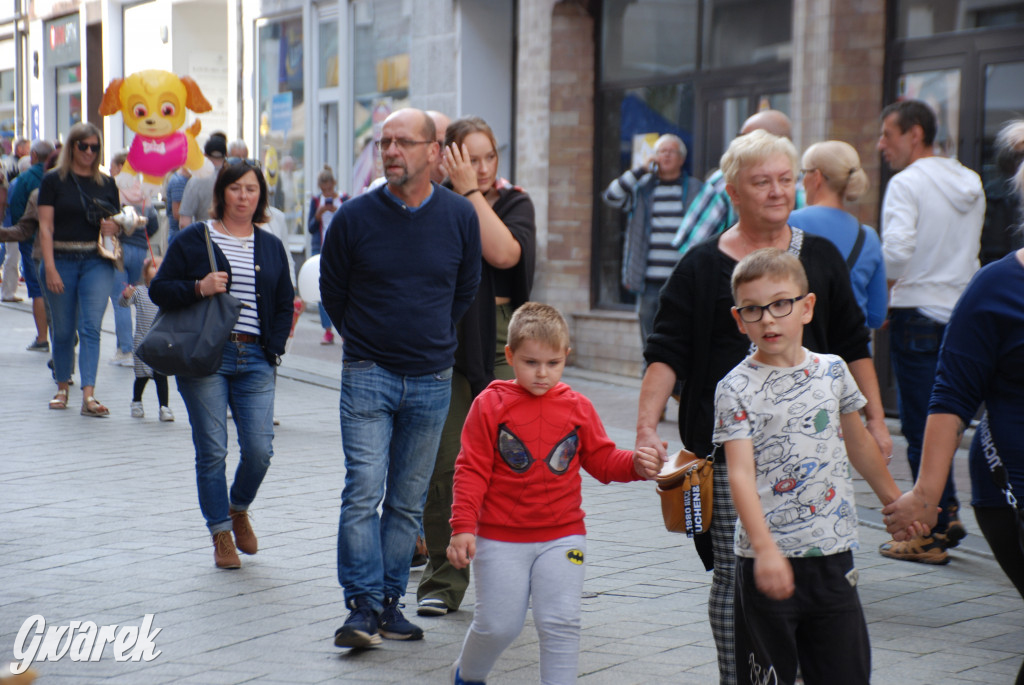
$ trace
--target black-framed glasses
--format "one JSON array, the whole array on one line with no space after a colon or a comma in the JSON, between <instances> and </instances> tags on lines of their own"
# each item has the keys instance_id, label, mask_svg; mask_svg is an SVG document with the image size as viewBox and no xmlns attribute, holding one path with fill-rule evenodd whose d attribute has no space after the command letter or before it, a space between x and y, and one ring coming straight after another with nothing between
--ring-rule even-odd
<instances>
[{"instance_id":1,"label":"black-framed glasses","mask_svg":"<svg viewBox=\"0 0 1024 685\"><path fill-rule=\"evenodd\" d=\"M95 144L90 144L81 140L76 142L77 149L81 152L85 152L90 149L93 153L99 153L101 146L99 143Z\"/></svg>"},{"instance_id":2,"label":"black-framed glasses","mask_svg":"<svg viewBox=\"0 0 1024 685\"><path fill-rule=\"evenodd\" d=\"M407 150L419 145L431 144L436 141L425 140L421 141L404 138L387 138L380 139L374 142L378 150L383 151L389 149L394 142L401 150Z\"/></svg>"},{"instance_id":3,"label":"black-framed glasses","mask_svg":"<svg viewBox=\"0 0 1024 685\"><path fill-rule=\"evenodd\" d=\"M785 317L792 313L795 302L805 299L806 295L802 295L794 298L787 298L774 301L766 305L751 305L737 308L740 318L747 323L755 323L760 321L763 317L764 312L768 311L771 316L776 319Z\"/></svg>"}]
</instances>

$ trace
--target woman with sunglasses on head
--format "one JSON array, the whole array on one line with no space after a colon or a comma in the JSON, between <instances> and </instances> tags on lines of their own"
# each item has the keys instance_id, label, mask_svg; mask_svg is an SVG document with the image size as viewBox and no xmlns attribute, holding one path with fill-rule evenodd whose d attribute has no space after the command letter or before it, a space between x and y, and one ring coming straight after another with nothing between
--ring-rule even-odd
<instances>
[{"instance_id":1,"label":"woman with sunglasses on head","mask_svg":"<svg viewBox=\"0 0 1024 685\"><path fill-rule=\"evenodd\" d=\"M874 329L881 327L887 315L888 291L880 241L874 229L861 223L857 218L845 210L845 202L858 200L869 188L870 181L862 168L858 153L850 144L841 141L831 140L811 145L804 153L802 160L807 206L792 213L789 218L789 225L829 239L840 251L847 263L855 296L866 318L868 327Z\"/></svg>"},{"instance_id":2,"label":"woman with sunglasses on head","mask_svg":"<svg viewBox=\"0 0 1024 685\"><path fill-rule=\"evenodd\" d=\"M734 139L720 161L728 193L739 218L736 224L719 235L693 247L680 259L661 293L652 335L648 339L644 353L647 364L639 399L637 449L650 447L666 458L665 446L657 432L661 412L678 378L685 383L679 410L679 435L687 449L702 456L713 451L714 395L717 383L749 354L750 342L738 329L732 315L731 275L738 262L759 248L774 247L796 255L806 270L810 291L816 294L815 316L803 329L803 343L809 350L842 356L867 402L868 429L886 457L891 454L892 442L885 424L877 379L868 349L869 333L853 293L841 255L829 241L790 226L787 221L796 201L797 153L790 140L757 129ZM695 536L695 545L707 569L714 569L708 611L717 651L721 683L745 682L750 676L746 656L734 654L734 597L736 558L733 547L737 515L731 499L725 458L720 452L714 464L714 500L710 534ZM773 391L785 393L784 381Z\"/></svg>"},{"instance_id":3,"label":"woman with sunglasses on head","mask_svg":"<svg viewBox=\"0 0 1024 685\"><path fill-rule=\"evenodd\" d=\"M272 456L275 373L291 328L293 291L284 244L270 232L256 228L256 224L267 222L268 188L261 169L245 160L222 166L213 188L213 207L210 221L194 223L181 231L169 248L158 273L150 285L150 297L161 309L176 309L191 306L203 298L227 292L246 304L225 346L221 368L212 375L200 377L177 377L177 386L187 408L195 447L199 505L213 539L215 566L233 570L241 567L237 550L254 555L259 547L247 514L266 473ZM229 492L225 473L228 448L227 412L230 407L237 432L241 457ZM206 233L211 240L217 268L211 272Z\"/></svg>"},{"instance_id":4,"label":"woman with sunglasses on head","mask_svg":"<svg viewBox=\"0 0 1024 685\"><path fill-rule=\"evenodd\" d=\"M119 195L114 180L99 171L102 133L90 123L81 122L71 128L55 169L43 176L38 195L38 215L43 266L40 275L45 284L44 293L52 316L53 362L58 391L49 404L50 409L67 409L68 389L73 369L75 334L77 330L80 343L79 360L83 398L81 412L83 416L106 417L110 410L95 398L94 393L100 349L100 327L116 271L115 262L100 255L97 244L100 236L115 236L120 227L104 215L96 200L111 208L119 207Z\"/></svg>"},{"instance_id":5,"label":"woman with sunglasses on head","mask_svg":"<svg viewBox=\"0 0 1024 685\"><path fill-rule=\"evenodd\" d=\"M424 511L424 529L428 558L417 592L419 616L439 616L459 608L469 582L469 568L457 569L448 562L446 551L451 535L450 524L454 465L461 446L461 431L473 399L494 379L510 380L515 376L505 358L508 326L512 313L529 299L534 275L536 226L532 201L523 190L498 176L498 146L492 130L480 117L466 117L453 122L447 127L442 154L442 169L448 178L443 184L470 201L476 211L480 226L483 257L481 283L474 301L458 325L458 344L452 382L452 395Z\"/></svg>"}]
</instances>

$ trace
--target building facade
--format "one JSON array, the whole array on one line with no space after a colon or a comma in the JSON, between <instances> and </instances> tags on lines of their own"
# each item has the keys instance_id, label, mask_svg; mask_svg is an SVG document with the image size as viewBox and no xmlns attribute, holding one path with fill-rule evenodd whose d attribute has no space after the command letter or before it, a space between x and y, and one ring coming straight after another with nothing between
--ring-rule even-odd
<instances>
[{"instance_id":1,"label":"building facade","mask_svg":"<svg viewBox=\"0 0 1024 685\"><path fill-rule=\"evenodd\" d=\"M797 148L835 137L857 147L874 188L855 208L863 221L876 226L884 177L875 148L881 107L902 95L929 100L940 114L940 147L995 183L991 141L1003 121L1024 115L1024 1L1000 0L339 0L317 3L306 0L0 0L0 135L58 138L78 119L103 126L107 156L132 140L119 114L101 119L96 109L108 80L146 68L160 68L196 78L215 109L203 115L201 140L214 129L245 140L268 174L275 204L291 219L294 252L305 250L304 218L319 170L330 165L345 193L359 193L380 171L371 143L384 116L403 105L440 110L453 117L477 114L492 124L499 142L502 174L530 192L537 210L538 246L535 298L556 304L572 320L576 364L587 368L631 375L640 374L641 352L633 301L619 285L624 217L602 206L599 192L628 166L637 143L653 133L676 132L689 146L688 171L701 178L710 172L745 118L762 107L778 108L792 116Z\"/></svg>"}]
</instances>

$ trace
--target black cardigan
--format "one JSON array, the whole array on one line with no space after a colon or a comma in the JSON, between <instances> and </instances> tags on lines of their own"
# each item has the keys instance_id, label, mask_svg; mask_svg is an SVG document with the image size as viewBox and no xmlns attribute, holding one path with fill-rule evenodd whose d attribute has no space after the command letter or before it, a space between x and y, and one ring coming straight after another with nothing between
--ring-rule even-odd
<instances>
[{"instance_id":1,"label":"black cardigan","mask_svg":"<svg viewBox=\"0 0 1024 685\"><path fill-rule=\"evenodd\" d=\"M459 324L455 367L468 378L474 398L494 379L494 363L496 343L496 326L494 276L496 270L482 260L481 282L476 297ZM507 270L512 289L510 296L513 310L528 301L534 280L535 249L536 233L534 207L528 195L516 186L499 187L499 198L492 208L521 246L521 257L516 265Z\"/></svg>"},{"instance_id":2,"label":"black cardigan","mask_svg":"<svg viewBox=\"0 0 1024 685\"><path fill-rule=\"evenodd\" d=\"M662 290L653 331L647 342L644 354L647 363L662 362L671 366L684 386L679 412L680 437L687 448L698 454L708 454L712 446L714 391L719 380L744 359L750 348L749 338L740 333L732 316L731 273L738 262L718 249L719 235L701 243L682 257ZM851 288L848 270L840 253L828 239L804 233L799 258L807 273L810 291L817 296L813 320L804 327L803 345L812 351L835 354L849 362L870 357L869 346L870 334Z\"/></svg>"},{"instance_id":3,"label":"black cardigan","mask_svg":"<svg viewBox=\"0 0 1024 685\"><path fill-rule=\"evenodd\" d=\"M291 328L294 294L283 244L277 237L263 229L255 229L254 234L254 261L256 273L256 294L258 315L260 322L260 344L268 361L276 366L284 350ZM195 303L200 299L195 293L195 281L200 280L211 272L205 236L205 224L199 221L182 230L168 248L160 268L149 288L150 299L161 308L174 309L185 307ZM214 241L213 250L218 270L228 272L230 289L231 268L227 258Z\"/></svg>"}]
</instances>

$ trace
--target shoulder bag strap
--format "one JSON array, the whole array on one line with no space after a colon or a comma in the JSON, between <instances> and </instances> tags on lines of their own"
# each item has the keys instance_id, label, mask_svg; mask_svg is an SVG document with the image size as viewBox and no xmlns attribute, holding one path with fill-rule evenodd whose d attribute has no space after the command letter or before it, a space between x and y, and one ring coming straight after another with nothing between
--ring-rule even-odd
<instances>
[{"instance_id":1,"label":"shoulder bag strap","mask_svg":"<svg viewBox=\"0 0 1024 685\"><path fill-rule=\"evenodd\" d=\"M866 237L866 232L864 227L857 223L858 234L850 253L845 260L849 271L852 271L862 250Z\"/></svg>"},{"instance_id":2,"label":"shoulder bag strap","mask_svg":"<svg viewBox=\"0 0 1024 685\"><path fill-rule=\"evenodd\" d=\"M217 267L210 235L210 222L204 222L205 230L205 239L209 257L211 268L211 272L217 272Z\"/></svg>"}]
</instances>

